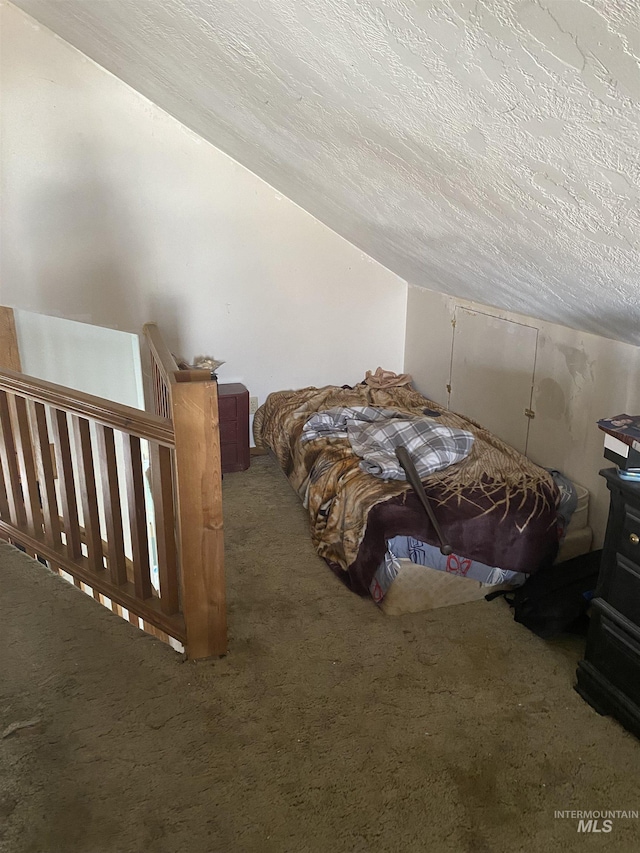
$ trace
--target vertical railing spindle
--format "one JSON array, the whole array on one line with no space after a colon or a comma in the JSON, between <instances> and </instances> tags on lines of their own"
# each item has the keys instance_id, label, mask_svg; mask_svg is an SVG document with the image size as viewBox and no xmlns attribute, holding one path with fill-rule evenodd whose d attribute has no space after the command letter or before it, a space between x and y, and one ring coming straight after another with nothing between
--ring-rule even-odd
<instances>
[{"instance_id":1,"label":"vertical railing spindle","mask_svg":"<svg viewBox=\"0 0 640 853\"><path fill-rule=\"evenodd\" d=\"M126 472L127 496L133 557L134 581L136 596L144 600L152 595L152 589L150 575L148 543L146 524L146 512L140 439L131 435L126 435L124 442L124 453Z\"/></svg>"},{"instance_id":2,"label":"vertical railing spindle","mask_svg":"<svg viewBox=\"0 0 640 853\"><path fill-rule=\"evenodd\" d=\"M44 521L44 539L57 550L61 550L61 533L60 516L55 487L55 474L51 452L45 405L33 402L31 404L33 431L36 447L36 460L37 464L39 489Z\"/></svg>"},{"instance_id":3,"label":"vertical railing spindle","mask_svg":"<svg viewBox=\"0 0 640 853\"><path fill-rule=\"evenodd\" d=\"M7 490L5 484L4 473L2 465L0 463L0 519L6 521L10 521L11 517ZM0 436L0 442L2 439L0 434Z\"/></svg>"},{"instance_id":4,"label":"vertical railing spindle","mask_svg":"<svg viewBox=\"0 0 640 853\"><path fill-rule=\"evenodd\" d=\"M66 553L69 559L76 560L82 556L80 531L69 432L67 414L59 409L53 409L51 413L51 427L59 486L62 515L66 546Z\"/></svg>"},{"instance_id":5,"label":"vertical railing spindle","mask_svg":"<svg viewBox=\"0 0 640 853\"><path fill-rule=\"evenodd\" d=\"M40 501L30 426L26 401L23 397L12 395L9 400L9 407L15 427L14 432L14 437L27 522L27 528L37 540L43 538L43 519Z\"/></svg>"},{"instance_id":6,"label":"vertical railing spindle","mask_svg":"<svg viewBox=\"0 0 640 853\"><path fill-rule=\"evenodd\" d=\"M16 527L20 527L26 523L26 518L19 472L17 461L15 443L9 409L7 392L0 391L0 428L2 432L2 440L0 446L0 457L7 496L9 516L11 521Z\"/></svg>"},{"instance_id":7,"label":"vertical railing spindle","mask_svg":"<svg viewBox=\"0 0 640 853\"><path fill-rule=\"evenodd\" d=\"M175 512L173 494L173 466L170 449L152 442L151 447L151 460L152 490L155 514L160 590L160 603L163 612L170 615L179 611L179 592L175 526Z\"/></svg>"},{"instance_id":8,"label":"vertical railing spindle","mask_svg":"<svg viewBox=\"0 0 640 853\"><path fill-rule=\"evenodd\" d=\"M122 521L122 513L119 488L119 482L114 433L113 429L99 425L97 429L99 458L107 539L108 567L111 582L117 585L126 584L127 578Z\"/></svg>"},{"instance_id":9,"label":"vertical railing spindle","mask_svg":"<svg viewBox=\"0 0 640 853\"><path fill-rule=\"evenodd\" d=\"M88 420L84 418L73 416L72 421L76 450L79 454L78 463L78 480L81 495L86 544L88 554L87 559L89 567L92 571L100 573L105 569L98 509L97 492L94 469L90 424Z\"/></svg>"}]
</instances>

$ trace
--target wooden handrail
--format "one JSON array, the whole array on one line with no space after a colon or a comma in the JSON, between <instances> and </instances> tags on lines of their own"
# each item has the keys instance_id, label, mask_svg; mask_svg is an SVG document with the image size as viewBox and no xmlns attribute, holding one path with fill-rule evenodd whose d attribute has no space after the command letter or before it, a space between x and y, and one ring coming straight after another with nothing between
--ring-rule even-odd
<instances>
[{"instance_id":1,"label":"wooden handrail","mask_svg":"<svg viewBox=\"0 0 640 853\"><path fill-rule=\"evenodd\" d=\"M22 545L30 555L45 558L52 569L70 574L77 585L88 584L95 598L107 597L115 606L127 608L134 625L140 616L146 626L181 641L190 659L227 653L221 473L217 383L209 370L180 370L154 324L146 324L145 333L151 352L152 377L156 415L17 372L12 365L0 368L0 537ZM155 549L149 536L151 514L155 523ZM5 337L11 345L12 326L7 322Z\"/></svg>"},{"instance_id":2,"label":"wooden handrail","mask_svg":"<svg viewBox=\"0 0 640 853\"><path fill-rule=\"evenodd\" d=\"M176 522L172 499L175 476L171 462L176 449L172 422L130 407L7 370L0 370L0 493L7 499L0 502L0 536L25 548L30 555L46 559L52 570L68 572L78 585L81 581L91 587L96 598L101 594L182 643L186 643L185 619L175 592L179 583L176 545L171 533ZM141 438L150 443L153 508L165 510L163 565L159 566L159 593L152 588ZM125 555L124 528L130 530L131 560ZM119 469L115 430L121 433L122 463ZM120 483L126 488L126 506L121 503ZM103 523L100 514L99 493L102 497Z\"/></svg>"},{"instance_id":3,"label":"wooden handrail","mask_svg":"<svg viewBox=\"0 0 640 853\"><path fill-rule=\"evenodd\" d=\"M169 447L174 447L174 434L171 420L145 411L114 402L7 369L0 369L0 389L27 399L32 400L81 417L90 419L102 425L123 431L140 438L150 440Z\"/></svg>"},{"instance_id":4,"label":"wooden handrail","mask_svg":"<svg viewBox=\"0 0 640 853\"><path fill-rule=\"evenodd\" d=\"M178 365L173 355L165 343L155 323L148 323L143 326L143 331L154 358L159 363L170 382L175 382L175 375L179 370Z\"/></svg>"},{"instance_id":5,"label":"wooden handrail","mask_svg":"<svg viewBox=\"0 0 640 853\"><path fill-rule=\"evenodd\" d=\"M171 385L178 382L211 381L211 371L206 369L191 368L187 369L180 369L173 355L165 344L156 324L148 323L143 326L143 330L155 361L161 368L164 376Z\"/></svg>"},{"instance_id":6,"label":"wooden handrail","mask_svg":"<svg viewBox=\"0 0 640 853\"><path fill-rule=\"evenodd\" d=\"M0 533L8 539L16 539L31 551L38 554L112 600L144 619L156 625L181 642L186 643L187 636L183 614L166 615L163 611L161 601L153 595L142 601L137 595L134 583L128 581L123 583L117 588L108 582L105 573L101 576L88 568L86 559L69 560L62 550L22 531L18 538L14 527L0 519Z\"/></svg>"}]
</instances>

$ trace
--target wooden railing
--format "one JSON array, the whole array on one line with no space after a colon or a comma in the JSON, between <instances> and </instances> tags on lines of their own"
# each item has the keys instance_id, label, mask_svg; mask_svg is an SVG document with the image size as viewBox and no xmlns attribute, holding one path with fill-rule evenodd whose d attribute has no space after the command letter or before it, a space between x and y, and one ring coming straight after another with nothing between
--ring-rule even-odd
<instances>
[{"instance_id":1,"label":"wooden railing","mask_svg":"<svg viewBox=\"0 0 640 853\"><path fill-rule=\"evenodd\" d=\"M91 586L95 597L104 596L118 608L126 608L132 620L181 641L190 659L225 654L227 647L223 555L220 458L217 424L217 389L209 374L186 382L162 374L167 383L166 409L171 418L124 406L6 369L0 369L0 537L19 545L32 555L45 560L53 569L70 574L76 583ZM152 345L152 362L158 358ZM150 531L156 542L150 548Z\"/></svg>"}]
</instances>

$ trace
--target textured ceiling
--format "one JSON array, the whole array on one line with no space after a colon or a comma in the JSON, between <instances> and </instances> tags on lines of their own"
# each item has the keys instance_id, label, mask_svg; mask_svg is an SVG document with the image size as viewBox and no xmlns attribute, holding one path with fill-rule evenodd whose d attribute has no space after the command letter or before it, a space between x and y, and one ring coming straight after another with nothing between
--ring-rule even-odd
<instances>
[{"instance_id":1,"label":"textured ceiling","mask_svg":"<svg viewBox=\"0 0 640 853\"><path fill-rule=\"evenodd\" d=\"M640 345L640 0L265 0L17 0L17 5L411 283Z\"/></svg>"}]
</instances>

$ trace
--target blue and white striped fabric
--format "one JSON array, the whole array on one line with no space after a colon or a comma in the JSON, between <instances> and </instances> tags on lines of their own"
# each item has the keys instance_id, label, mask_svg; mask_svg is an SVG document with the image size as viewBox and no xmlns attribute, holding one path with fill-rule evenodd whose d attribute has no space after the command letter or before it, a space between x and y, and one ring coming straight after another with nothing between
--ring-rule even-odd
<instances>
[{"instance_id":1,"label":"blue and white striped fabric","mask_svg":"<svg viewBox=\"0 0 640 853\"><path fill-rule=\"evenodd\" d=\"M405 474L395 455L395 448L402 445L406 448L421 479L465 458L471 450L474 439L472 433L448 427L431 418L406 415L393 410L370 407L337 407L313 415L304 425L301 440L305 442L321 438L348 438L354 452L363 459L359 467L364 471L384 480L405 480Z\"/></svg>"},{"instance_id":2,"label":"blue and white striped fabric","mask_svg":"<svg viewBox=\"0 0 640 853\"><path fill-rule=\"evenodd\" d=\"M378 568L370 585L370 592L376 602L380 603L400 571L400 559L407 559L416 564L426 567L429 571L436 570L461 577L465 577L489 586L508 584L512 586L521 586L529 576L525 574L488 566L480 562L454 554L444 556L437 547L409 536L397 536L387 541L387 551L384 559Z\"/></svg>"}]
</instances>

